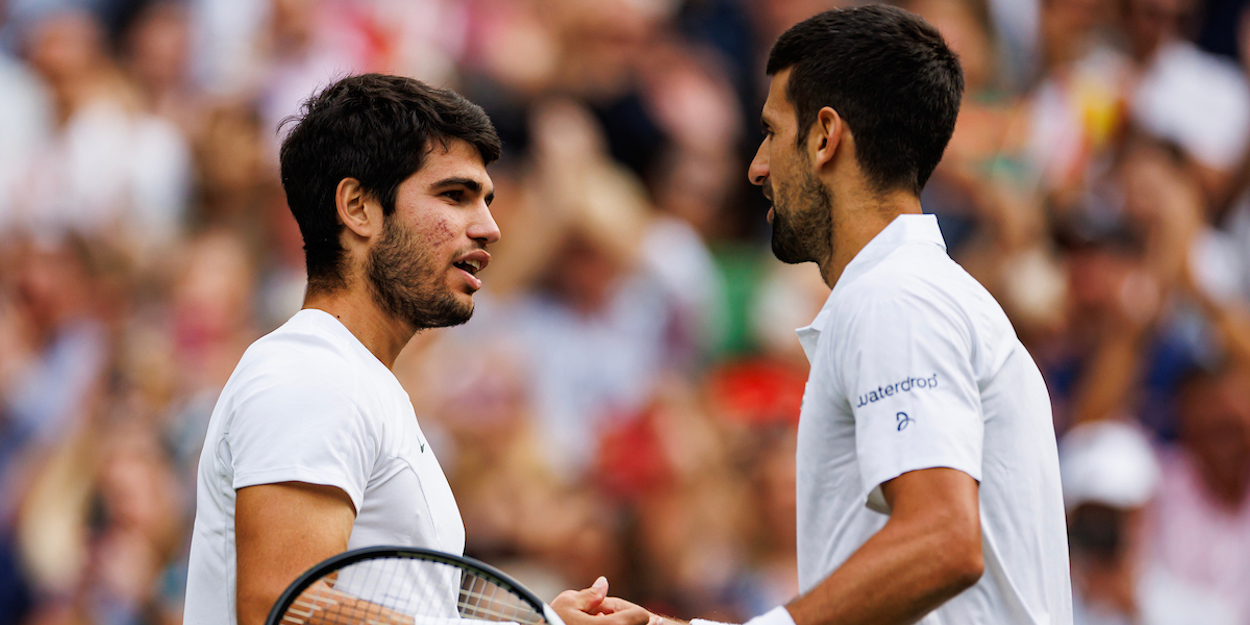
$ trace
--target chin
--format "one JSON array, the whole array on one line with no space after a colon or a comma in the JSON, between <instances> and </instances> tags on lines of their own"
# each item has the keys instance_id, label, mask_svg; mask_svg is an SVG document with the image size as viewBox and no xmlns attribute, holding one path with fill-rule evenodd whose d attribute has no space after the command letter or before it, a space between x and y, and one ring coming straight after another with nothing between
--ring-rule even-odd
<instances>
[{"instance_id":1,"label":"chin","mask_svg":"<svg viewBox=\"0 0 1250 625\"><path fill-rule=\"evenodd\" d=\"M805 254L798 250L792 239L787 239L784 235L779 236L775 225L771 241L771 249L775 257L782 262L788 264L798 264L810 261L809 255Z\"/></svg>"}]
</instances>

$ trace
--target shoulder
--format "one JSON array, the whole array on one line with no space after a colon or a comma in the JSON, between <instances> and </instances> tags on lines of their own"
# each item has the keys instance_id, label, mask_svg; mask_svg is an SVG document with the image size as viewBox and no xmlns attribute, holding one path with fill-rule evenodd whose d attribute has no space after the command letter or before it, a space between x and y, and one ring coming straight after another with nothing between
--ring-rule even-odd
<instances>
[{"instance_id":1,"label":"shoulder","mask_svg":"<svg viewBox=\"0 0 1250 625\"><path fill-rule=\"evenodd\" d=\"M982 353L996 359L1009 353L1016 337L1014 329L1005 312L989 292L941 249L935 246L913 246L919 249L901 250L887 258L840 293L831 316L837 336L850 338L832 340L856 344L890 345L925 339L940 339L951 342L970 354Z\"/></svg>"},{"instance_id":2,"label":"shoulder","mask_svg":"<svg viewBox=\"0 0 1250 625\"><path fill-rule=\"evenodd\" d=\"M919 312L953 318L967 318L966 309L979 301L980 285L937 247L915 246L920 249L902 249L891 255L851 284L839 297L838 307L846 318L873 317L895 310Z\"/></svg>"},{"instance_id":3,"label":"shoulder","mask_svg":"<svg viewBox=\"0 0 1250 625\"><path fill-rule=\"evenodd\" d=\"M332 374L339 375L356 372L357 364L349 342L343 336L327 327L323 320L296 316L278 329L256 341L247 351L242 362L284 368L301 377Z\"/></svg>"},{"instance_id":4,"label":"shoulder","mask_svg":"<svg viewBox=\"0 0 1250 625\"><path fill-rule=\"evenodd\" d=\"M246 351L222 395L231 394L239 401L258 394L307 394L313 396L354 396L359 387L362 373L348 343L334 333L297 315L278 329L254 342Z\"/></svg>"}]
</instances>

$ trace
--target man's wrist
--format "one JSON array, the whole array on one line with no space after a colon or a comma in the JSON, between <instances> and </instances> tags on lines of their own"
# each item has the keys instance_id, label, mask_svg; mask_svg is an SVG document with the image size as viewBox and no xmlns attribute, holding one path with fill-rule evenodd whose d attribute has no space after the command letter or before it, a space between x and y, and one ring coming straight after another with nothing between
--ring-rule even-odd
<instances>
[{"instance_id":1,"label":"man's wrist","mask_svg":"<svg viewBox=\"0 0 1250 625\"><path fill-rule=\"evenodd\" d=\"M748 621L746 625L796 625L795 621L785 605L777 607L762 615L756 617Z\"/></svg>"},{"instance_id":2,"label":"man's wrist","mask_svg":"<svg viewBox=\"0 0 1250 625\"><path fill-rule=\"evenodd\" d=\"M783 606L779 606L764 614L751 619L743 625L796 625L789 611ZM730 624L701 619L690 619L690 625L733 625Z\"/></svg>"}]
</instances>

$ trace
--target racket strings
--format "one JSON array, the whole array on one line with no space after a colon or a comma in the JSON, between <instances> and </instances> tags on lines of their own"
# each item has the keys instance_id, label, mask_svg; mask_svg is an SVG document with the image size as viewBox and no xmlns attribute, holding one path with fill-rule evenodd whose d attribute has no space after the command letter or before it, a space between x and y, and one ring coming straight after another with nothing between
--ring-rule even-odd
<instances>
[{"instance_id":1,"label":"racket strings","mask_svg":"<svg viewBox=\"0 0 1250 625\"><path fill-rule=\"evenodd\" d=\"M278 621L282 625L454 625L465 620L512 623L520 625L547 625L542 612L513 590L471 570L439 561L399 557L384 557L364 560L347 565L313 583L291 602Z\"/></svg>"}]
</instances>

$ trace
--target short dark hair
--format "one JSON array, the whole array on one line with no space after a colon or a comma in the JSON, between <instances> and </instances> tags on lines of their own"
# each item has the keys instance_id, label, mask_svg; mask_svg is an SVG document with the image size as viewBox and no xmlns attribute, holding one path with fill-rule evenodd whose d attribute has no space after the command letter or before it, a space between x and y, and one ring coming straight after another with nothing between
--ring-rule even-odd
<instances>
[{"instance_id":1,"label":"short dark hair","mask_svg":"<svg viewBox=\"0 0 1250 625\"><path fill-rule=\"evenodd\" d=\"M953 132L964 87L961 66L936 29L916 15L892 6L871 5L823 12L790 28L774 43L766 68L769 76L793 67L785 94L796 110L800 149L821 107L829 106L838 112L855 137L857 160L878 192L907 187L918 195L936 167Z\"/></svg>"},{"instance_id":2,"label":"short dark hair","mask_svg":"<svg viewBox=\"0 0 1250 625\"><path fill-rule=\"evenodd\" d=\"M290 207L302 234L310 290L335 290L345 283L342 265L346 253L339 240L343 226L337 215L335 195L339 182L346 178L357 178L365 192L377 199L387 217L394 212L397 189L402 182L420 169L436 141L446 148L453 139L463 140L474 146L486 165L500 157L500 139L484 110L453 91L434 88L412 78L377 74L364 74L342 78L310 98L303 105L302 114L282 121L295 124L283 141L280 154L282 184Z\"/></svg>"}]
</instances>

